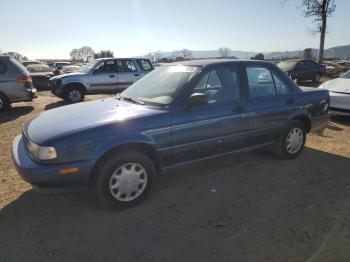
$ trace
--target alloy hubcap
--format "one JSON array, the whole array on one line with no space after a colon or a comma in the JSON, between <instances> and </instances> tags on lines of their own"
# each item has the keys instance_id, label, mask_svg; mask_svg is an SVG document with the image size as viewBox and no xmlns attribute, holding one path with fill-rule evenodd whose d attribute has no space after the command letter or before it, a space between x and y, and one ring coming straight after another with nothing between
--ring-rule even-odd
<instances>
[{"instance_id":1,"label":"alloy hubcap","mask_svg":"<svg viewBox=\"0 0 350 262\"><path fill-rule=\"evenodd\" d=\"M115 172L112 175L109 182L109 188L110 192L114 198L120 201L124 202L128 202L133 200L140 196L144 191L146 187L147 183L147 173L144 167L137 163L127 163L117 168Z\"/></svg>"},{"instance_id":2,"label":"alloy hubcap","mask_svg":"<svg viewBox=\"0 0 350 262\"><path fill-rule=\"evenodd\" d=\"M68 95L71 101L76 102L80 101L81 99L81 92L77 90L71 90Z\"/></svg>"},{"instance_id":3,"label":"alloy hubcap","mask_svg":"<svg viewBox=\"0 0 350 262\"><path fill-rule=\"evenodd\" d=\"M291 129L287 137L286 142L286 146L288 153L293 154L297 153L300 149L302 147L303 141L303 133L301 129L299 128L295 128Z\"/></svg>"}]
</instances>

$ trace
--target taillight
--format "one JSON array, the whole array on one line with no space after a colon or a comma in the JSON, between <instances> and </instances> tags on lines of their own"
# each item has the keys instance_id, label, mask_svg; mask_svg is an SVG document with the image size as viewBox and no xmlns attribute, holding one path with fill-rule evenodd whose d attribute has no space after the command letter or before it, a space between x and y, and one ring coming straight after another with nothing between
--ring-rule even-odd
<instances>
[{"instance_id":1,"label":"taillight","mask_svg":"<svg viewBox=\"0 0 350 262\"><path fill-rule=\"evenodd\" d=\"M17 77L16 82L19 83L24 83L31 82L32 80L32 78L30 76L24 75L22 76Z\"/></svg>"}]
</instances>

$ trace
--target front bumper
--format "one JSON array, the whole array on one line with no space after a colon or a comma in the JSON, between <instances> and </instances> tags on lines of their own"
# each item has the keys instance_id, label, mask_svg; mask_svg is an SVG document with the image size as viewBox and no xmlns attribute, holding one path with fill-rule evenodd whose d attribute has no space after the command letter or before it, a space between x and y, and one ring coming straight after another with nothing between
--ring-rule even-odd
<instances>
[{"instance_id":1,"label":"front bumper","mask_svg":"<svg viewBox=\"0 0 350 262\"><path fill-rule=\"evenodd\" d=\"M95 163L95 161L82 161L70 163L54 164L41 164L37 163L30 158L26 150L22 135L18 135L13 141L12 146L12 158L17 171L22 178L33 185L43 188L70 188L75 187L80 188L83 186L87 186L90 174ZM62 168L68 168L71 167L78 167L80 172L62 175L57 171Z\"/></svg>"},{"instance_id":2,"label":"front bumper","mask_svg":"<svg viewBox=\"0 0 350 262\"><path fill-rule=\"evenodd\" d=\"M330 91L330 108L329 112L334 115L339 115L350 116L350 94L348 93L339 93Z\"/></svg>"}]
</instances>

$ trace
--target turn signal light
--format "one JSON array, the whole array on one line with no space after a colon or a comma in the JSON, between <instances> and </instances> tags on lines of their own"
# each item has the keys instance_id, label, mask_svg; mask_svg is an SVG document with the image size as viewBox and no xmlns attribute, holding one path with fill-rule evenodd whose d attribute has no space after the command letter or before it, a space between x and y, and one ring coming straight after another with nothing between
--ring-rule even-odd
<instances>
[{"instance_id":1,"label":"turn signal light","mask_svg":"<svg viewBox=\"0 0 350 262\"><path fill-rule=\"evenodd\" d=\"M71 168L62 168L58 170L59 174L67 174L79 172L79 168L73 167L69 167Z\"/></svg>"}]
</instances>

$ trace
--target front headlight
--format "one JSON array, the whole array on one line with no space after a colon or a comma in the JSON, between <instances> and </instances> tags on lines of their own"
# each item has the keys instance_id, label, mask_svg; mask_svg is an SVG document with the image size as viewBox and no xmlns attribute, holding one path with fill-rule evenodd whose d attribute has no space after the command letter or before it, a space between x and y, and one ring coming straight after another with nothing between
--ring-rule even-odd
<instances>
[{"instance_id":1,"label":"front headlight","mask_svg":"<svg viewBox=\"0 0 350 262\"><path fill-rule=\"evenodd\" d=\"M51 160L57 158L57 154L55 148L53 147L40 146L34 143L29 140L27 144L27 148L32 155L36 158L40 160Z\"/></svg>"}]
</instances>

